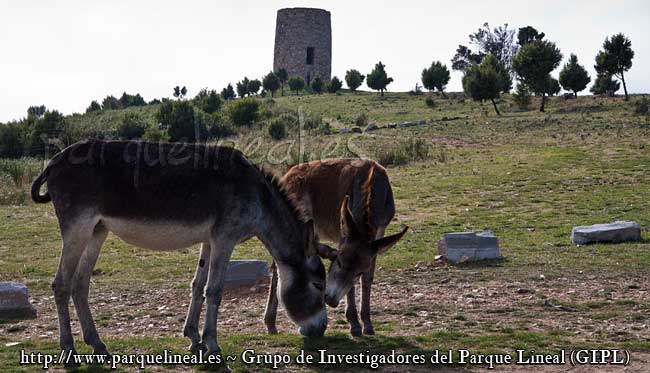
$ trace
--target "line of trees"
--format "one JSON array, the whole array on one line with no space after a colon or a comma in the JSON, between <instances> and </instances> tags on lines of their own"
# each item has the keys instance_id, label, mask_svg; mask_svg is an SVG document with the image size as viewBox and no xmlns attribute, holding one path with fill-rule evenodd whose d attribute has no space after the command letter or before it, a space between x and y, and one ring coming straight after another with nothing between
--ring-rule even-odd
<instances>
[{"instance_id":1,"label":"line of trees","mask_svg":"<svg viewBox=\"0 0 650 373\"><path fill-rule=\"evenodd\" d=\"M468 96L477 101L491 100L497 114L500 115L496 102L501 94L509 93L512 88L513 81L518 81L515 99L520 105L525 106L530 102L529 93L541 97L540 111L544 112L547 96L559 94L562 87L577 97L578 92L583 91L591 81L591 77L583 66L579 64L576 54L571 54L568 61L559 73L559 80L550 75L561 63L563 56L556 43L545 39L546 35L531 26L522 27L515 31L506 25L494 28L485 23L482 28L469 35L470 43L476 50L464 45L459 45L452 59L452 69L463 72L463 89ZM623 85L626 100L629 98L625 80L625 73L631 68L634 55L630 40L624 35L619 33L605 40L602 50L598 52L595 59L598 76L591 89L591 93L614 95L621 85L612 78L617 78ZM444 94L444 89L449 80L449 75L446 66L435 60L430 67L424 69L422 73L422 84L431 91L436 90Z\"/></svg>"}]
</instances>

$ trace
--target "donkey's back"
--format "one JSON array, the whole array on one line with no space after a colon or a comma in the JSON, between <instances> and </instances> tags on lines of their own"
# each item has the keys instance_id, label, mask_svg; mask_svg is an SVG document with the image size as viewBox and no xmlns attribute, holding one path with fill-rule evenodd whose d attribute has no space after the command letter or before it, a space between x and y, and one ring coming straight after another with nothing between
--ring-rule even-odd
<instances>
[{"instance_id":1,"label":"donkey's back","mask_svg":"<svg viewBox=\"0 0 650 373\"><path fill-rule=\"evenodd\" d=\"M300 203L307 212L312 214L319 237L326 239L332 242L338 242L340 237L340 207L344 199L349 196L349 205L354 219L358 224L362 224L366 218L375 230L383 230L393 218L395 213L395 205L392 191L388 176L384 167L371 159L348 158L337 158L320 160L294 166L284 176L282 180L283 185ZM366 195L370 196L369 217L364 217L364 204L368 202ZM369 178L372 169L372 174Z\"/></svg>"}]
</instances>

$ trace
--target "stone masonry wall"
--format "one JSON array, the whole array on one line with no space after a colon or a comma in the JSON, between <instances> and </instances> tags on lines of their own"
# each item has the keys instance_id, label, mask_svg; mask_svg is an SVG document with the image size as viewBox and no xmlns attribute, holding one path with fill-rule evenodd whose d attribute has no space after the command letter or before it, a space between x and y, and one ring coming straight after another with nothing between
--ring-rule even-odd
<instances>
[{"instance_id":1,"label":"stone masonry wall","mask_svg":"<svg viewBox=\"0 0 650 373\"><path fill-rule=\"evenodd\" d=\"M329 80L331 76L331 19L330 12L321 9L307 8L287 8L278 10L276 24L275 45L273 71L283 68L287 70L289 77L296 75L302 76L308 82L318 75L324 80ZM314 48L313 65L307 64L307 50L310 46Z\"/></svg>"}]
</instances>

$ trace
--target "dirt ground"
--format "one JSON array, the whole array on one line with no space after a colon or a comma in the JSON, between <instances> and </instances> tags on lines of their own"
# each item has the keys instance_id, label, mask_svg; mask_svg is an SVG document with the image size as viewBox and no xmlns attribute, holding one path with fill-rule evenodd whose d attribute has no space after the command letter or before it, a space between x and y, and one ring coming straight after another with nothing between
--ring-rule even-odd
<instances>
[{"instance_id":1,"label":"dirt ground","mask_svg":"<svg viewBox=\"0 0 650 373\"><path fill-rule=\"evenodd\" d=\"M648 310L641 306L649 299L650 279L634 277L603 278L599 276L570 273L564 277L551 280L540 277L518 282L509 282L493 278L482 280L480 271L463 270L440 263L421 263L411 268L379 275L373 288L372 309L377 334L388 333L392 336L417 336L440 330L455 330L467 334L479 334L491 328L523 328L531 332L555 330L570 331L572 344L583 345L597 344L602 341L604 335L611 341L621 342L650 340ZM91 292L91 306L102 337L140 337L181 336L184 318L190 297L189 289L150 288L143 294L132 294L125 290L106 293L103 289L109 281L102 281ZM228 290L222 301L218 325L220 334L252 334L264 332L263 316L268 284ZM52 295L32 299L39 316L34 320L0 326L0 328L12 328L12 338L23 340L31 338L55 341L58 337L56 311ZM649 371L650 354L632 352L632 364L627 367L606 367L534 366L535 371L616 372L620 371L639 372ZM330 329L347 331L343 302L335 309L329 309ZM280 309L278 316L278 328L281 333L297 333L295 326ZM496 370L519 372L529 371L531 366L499 366ZM80 325L75 318L72 325L75 338L81 343ZM484 367L467 367L472 371L487 371ZM620 317L622 307L627 307L626 317ZM553 308L559 304L566 305L564 309ZM551 304L545 304L544 299L552 299Z\"/></svg>"}]
</instances>

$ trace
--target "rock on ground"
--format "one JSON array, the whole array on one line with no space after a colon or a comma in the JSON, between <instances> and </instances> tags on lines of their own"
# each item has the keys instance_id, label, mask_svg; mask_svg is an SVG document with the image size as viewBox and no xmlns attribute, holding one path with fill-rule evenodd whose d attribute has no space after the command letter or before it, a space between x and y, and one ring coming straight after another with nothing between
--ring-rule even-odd
<instances>
[{"instance_id":1,"label":"rock on ground","mask_svg":"<svg viewBox=\"0 0 650 373\"><path fill-rule=\"evenodd\" d=\"M446 257L447 261L454 263L470 262L475 261L500 259L501 257L497 238L490 232L486 231L478 234L470 232L449 233L444 234L438 245L439 254Z\"/></svg>"},{"instance_id":2,"label":"rock on ground","mask_svg":"<svg viewBox=\"0 0 650 373\"><path fill-rule=\"evenodd\" d=\"M36 311L29 301L28 289L25 284L14 282L0 282L0 319L31 318L36 318Z\"/></svg>"},{"instance_id":3,"label":"rock on ground","mask_svg":"<svg viewBox=\"0 0 650 373\"><path fill-rule=\"evenodd\" d=\"M234 287L246 285L254 285L258 283L267 281L269 278L269 269L268 265L265 261L257 260L230 260L228 265L225 282L225 287Z\"/></svg>"},{"instance_id":4,"label":"rock on ground","mask_svg":"<svg viewBox=\"0 0 650 373\"><path fill-rule=\"evenodd\" d=\"M597 224L589 226L578 226L573 228L572 231L571 239L574 244L585 244L599 242L614 242L637 241L641 240L641 233L639 224L634 222L619 221L607 224Z\"/></svg>"}]
</instances>

